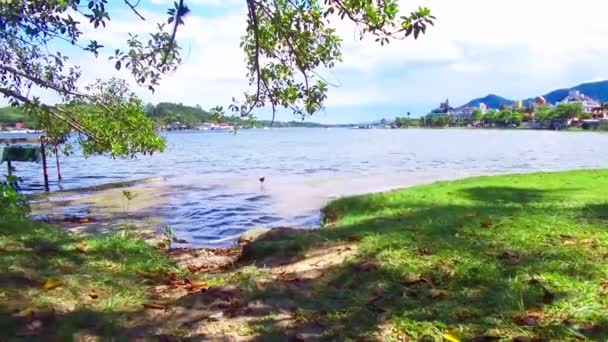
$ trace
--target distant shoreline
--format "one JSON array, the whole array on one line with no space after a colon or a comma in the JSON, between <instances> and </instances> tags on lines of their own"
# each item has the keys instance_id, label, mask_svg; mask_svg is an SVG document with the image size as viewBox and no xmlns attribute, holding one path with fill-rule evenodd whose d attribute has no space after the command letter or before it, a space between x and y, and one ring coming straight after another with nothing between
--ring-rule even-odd
<instances>
[{"instance_id":1,"label":"distant shoreline","mask_svg":"<svg viewBox=\"0 0 608 342\"><path fill-rule=\"evenodd\" d=\"M1 131L0 130L0 134L41 134L44 132L40 130L30 129L21 129L19 130Z\"/></svg>"}]
</instances>

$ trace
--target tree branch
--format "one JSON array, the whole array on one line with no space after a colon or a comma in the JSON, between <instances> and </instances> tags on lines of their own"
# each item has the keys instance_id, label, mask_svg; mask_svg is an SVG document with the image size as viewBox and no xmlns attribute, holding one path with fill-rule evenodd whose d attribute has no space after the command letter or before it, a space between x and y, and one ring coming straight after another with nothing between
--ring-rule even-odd
<instances>
[{"instance_id":1,"label":"tree branch","mask_svg":"<svg viewBox=\"0 0 608 342\"><path fill-rule=\"evenodd\" d=\"M172 31L171 38L168 44L167 44L164 52L164 56L162 56L162 63L160 64L165 64L170 52L174 45L178 26L179 26L181 19L182 16L186 14L181 11L184 11L184 5L183 0L180 0L179 3L178 8L176 8L176 11L174 19L174 25Z\"/></svg>"},{"instance_id":2,"label":"tree branch","mask_svg":"<svg viewBox=\"0 0 608 342\"><path fill-rule=\"evenodd\" d=\"M255 46L255 51L254 66L256 74L257 82L257 88L256 99L251 105L248 111L243 116L249 115L255 107L260 102L261 84L262 79L261 74L259 59L260 55L259 32L259 27L257 15L256 11L257 9L256 4L254 0L247 0L248 10L248 15L249 15L253 30Z\"/></svg>"},{"instance_id":3,"label":"tree branch","mask_svg":"<svg viewBox=\"0 0 608 342\"><path fill-rule=\"evenodd\" d=\"M55 107L55 108L47 105L39 103L39 104L33 102L33 101L19 93L9 89L4 88L0 88L0 93L4 94L6 98L9 97L30 105L38 107L62 121L67 123L71 127L79 132L83 133L88 137L97 142L101 141L93 134L73 119L65 117L57 112L62 112L68 114L67 112Z\"/></svg>"},{"instance_id":4,"label":"tree branch","mask_svg":"<svg viewBox=\"0 0 608 342\"><path fill-rule=\"evenodd\" d=\"M136 8L139 4L140 1L138 0L136 4L135 5L131 4L129 0L124 0L125 4L130 7L133 12L142 20L145 21L146 19L138 12Z\"/></svg>"},{"instance_id":5,"label":"tree branch","mask_svg":"<svg viewBox=\"0 0 608 342\"><path fill-rule=\"evenodd\" d=\"M39 86L53 90L61 94L65 95L69 95L83 97L90 97L90 95L85 94L81 94L70 90L63 87L60 87L36 77L32 74L28 74L15 69L9 66L0 64L0 69L13 74L27 79Z\"/></svg>"}]
</instances>

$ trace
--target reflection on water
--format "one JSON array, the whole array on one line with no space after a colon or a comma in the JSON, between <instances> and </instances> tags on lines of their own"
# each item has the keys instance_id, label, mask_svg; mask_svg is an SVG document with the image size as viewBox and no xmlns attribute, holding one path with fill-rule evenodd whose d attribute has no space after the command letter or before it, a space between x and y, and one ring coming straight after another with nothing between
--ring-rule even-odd
<instances>
[{"instance_id":1,"label":"reflection on water","mask_svg":"<svg viewBox=\"0 0 608 342\"><path fill-rule=\"evenodd\" d=\"M426 130L276 129L272 130L243 130L236 135L204 132L180 132L166 133L168 147L165 153L149 157L113 160L103 157L92 157L86 160L78 155L62 158L63 189L72 189L114 182L152 177L164 177L165 181L153 183L165 200L155 210L176 232L197 246L226 245L245 230L255 226L291 225L309 227L317 225L319 208L332 197L382 190L445 179L474 175L608 166L608 135L595 133L578 133L539 131L464 130ZM26 192L41 191L41 170L36 165L16 163L17 174L23 178ZM54 163L50 163L51 189L58 190L60 184L54 182ZM263 186L257 179L262 176L267 177Z\"/></svg>"}]
</instances>

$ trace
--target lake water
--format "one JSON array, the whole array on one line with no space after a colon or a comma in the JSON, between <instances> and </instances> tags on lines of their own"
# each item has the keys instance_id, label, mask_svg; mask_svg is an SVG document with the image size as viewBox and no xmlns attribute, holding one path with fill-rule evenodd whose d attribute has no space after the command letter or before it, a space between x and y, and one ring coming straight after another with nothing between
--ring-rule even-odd
<instances>
[{"instance_id":1,"label":"lake water","mask_svg":"<svg viewBox=\"0 0 608 342\"><path fill-rule=\"evenodd\" d=\"M165 153L136 159L111 159L104 157L83 158L78 155L62 158L63 182L56 183L53 158L49 170L52 190L71 189L120 181L159 177L165 201L156 210L166 225L172 226L175 232L195 246L221 246L230 244L243 232L251 227L284 225L310 227L318 226L319 210L328 199L340 196L380 191L438 180L452 179L475 175L581 168L608 167L608 134L515 130L430 130L408 129L399 130L314 129L241 130L238 134L199 132L165 132L168 145ZM24 179L24 190L37 193L42 187L40 166L16 162L17 174ZM263 185L257 180L261 177L266 177Z\"/></svg>"}]
</instances>

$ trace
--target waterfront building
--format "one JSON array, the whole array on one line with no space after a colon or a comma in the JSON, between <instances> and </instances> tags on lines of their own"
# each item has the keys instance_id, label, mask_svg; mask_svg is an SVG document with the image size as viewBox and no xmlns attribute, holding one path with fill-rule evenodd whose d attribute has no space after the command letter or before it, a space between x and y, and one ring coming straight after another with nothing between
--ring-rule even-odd
<instances>
[{"instance_id":1,"label":"waterfront building","mask_svg":"<svg viewBox=\"0 0 608 342\"><path fill-rule=\"evenodd\" d=\"M561 104L580 103L582 106L584 111L588 113L592 113L600 108L601 108L601 104L597 101L589 97L577 90L570 90L567 96L557 103L558 105Z\"/></svg>"}]
</instances>

